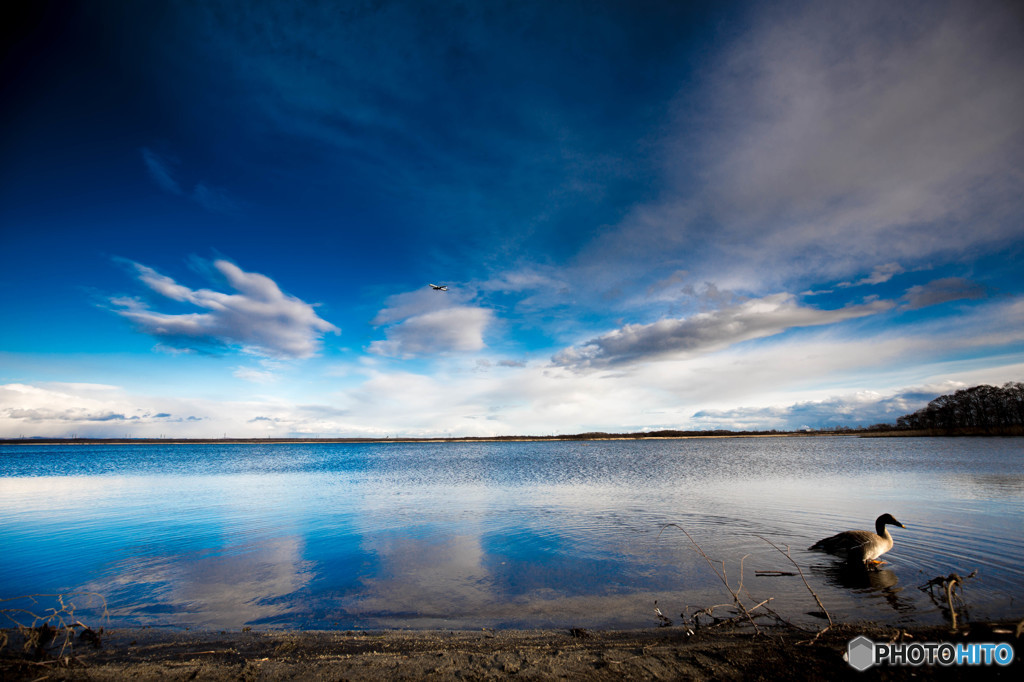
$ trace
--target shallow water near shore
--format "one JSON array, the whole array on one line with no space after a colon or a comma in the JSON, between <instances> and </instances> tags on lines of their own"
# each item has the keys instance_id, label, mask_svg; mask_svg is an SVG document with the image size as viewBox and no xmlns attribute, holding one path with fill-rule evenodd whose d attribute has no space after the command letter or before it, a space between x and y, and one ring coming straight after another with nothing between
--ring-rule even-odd
<instances>
[{"instance_id":1,"label":"shallow water near shore","mask_svg":"<svg viewBox=\"0 0 1024 682\"><path fill-rule=\"evenodd\" d=\"M225 629L242 627L310 629L544 627L630 628L655 626L654 604L676 621L683 608L728 603L732 598L680 528L725 569L729 580L795 622L815 625L817 605L798 576L758 577L754 571L794 571L792 564L765 541L787 548L834 619L913 624L942 624L946 616L922 585L933 577L979 570L963 589L970 619L1020 619L1024 610L1024 439L864 439L845 437L786 437L633 441L446 443L108 445L1 445L0 453L0 596L91 591L105 598L111 624ZM850 528L872 529L875 516L890 512L908 527L890 529L897 541L882 570L868 575L847 575L826 555L805 550L817 539ZM90 598L80 597L75 616L95 616Z\"/></svg>"}]
</instances>

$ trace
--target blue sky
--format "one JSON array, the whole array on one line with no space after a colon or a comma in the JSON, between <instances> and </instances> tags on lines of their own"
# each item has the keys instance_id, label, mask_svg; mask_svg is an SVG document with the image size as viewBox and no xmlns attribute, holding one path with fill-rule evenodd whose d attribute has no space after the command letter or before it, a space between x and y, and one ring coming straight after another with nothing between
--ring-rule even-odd
<instances>
[{"instance_id":1,"label":"blue sky","mask_svg":"<svg viewBox=\"0 0 1024 682\"><path fill-rule=\"evenodd\" d=\"M389 436L542 434L675 428L795 428L887 422L961 386L1024 380L1024 282L1018 265L1024 242L1024 16L1016 2L398 2L18 3L5 7L0 138L0 302L0 436Z\"/></svg>"}]
</instances>

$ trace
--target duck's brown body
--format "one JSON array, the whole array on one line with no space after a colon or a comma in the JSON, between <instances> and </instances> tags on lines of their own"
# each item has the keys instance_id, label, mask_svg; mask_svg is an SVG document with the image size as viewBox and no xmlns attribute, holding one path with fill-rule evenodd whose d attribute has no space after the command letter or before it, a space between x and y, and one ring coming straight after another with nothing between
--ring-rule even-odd
<instances>
[{"instance_id":1,"label":"duck's brown body","mask_svg":"<svg viewBox=\"0 0 1024 682\"><path fill-rule=\"evenodd\" d=\"M893 547L893 538L884 526L894 525L902 528L906 527L889 514L884 514L876 520L876 531L853 530L843 532L821 540L814 544L809 549L823 551L843 558L850 563L877 563L878 557L887 552Z\"/></svg>"}]
</instances>

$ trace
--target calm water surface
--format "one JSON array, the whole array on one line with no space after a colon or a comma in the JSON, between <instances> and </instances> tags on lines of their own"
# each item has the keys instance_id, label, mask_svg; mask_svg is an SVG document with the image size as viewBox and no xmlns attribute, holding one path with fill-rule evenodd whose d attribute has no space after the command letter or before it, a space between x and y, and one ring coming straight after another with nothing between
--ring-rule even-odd
<instances>
[{"instance_id":1,"label":"calm water surface","mask_svg":"<svg viewBox=\"0 0 1024 682\"><path fill-rule=\"evenodd\" d=\"M833 617L896 623L942 623L945 615L920 586L933 577L979 570L964 591L971 619L1023 617L1024 608L1024 439L745 438L642 441L420 444L130 445L0 445L0 597L82 590L104 595L112 625L289 628L649 627L655 625L654 602L667 614L730 601L728 593L675 524L687 530L709 556L724 563L731 583L742 584L758 600L774 596L773 608L795 621L813 625L816 606L799 577L755 577L754 570L792 570L792 565L761 538L788 548ZM843 529L873 527L873 518L889 511L908 527L891 529L897 541L883 570L867 578L844 575L827 555L805 551L814 541Z\"/></svg>"}]
</instances>

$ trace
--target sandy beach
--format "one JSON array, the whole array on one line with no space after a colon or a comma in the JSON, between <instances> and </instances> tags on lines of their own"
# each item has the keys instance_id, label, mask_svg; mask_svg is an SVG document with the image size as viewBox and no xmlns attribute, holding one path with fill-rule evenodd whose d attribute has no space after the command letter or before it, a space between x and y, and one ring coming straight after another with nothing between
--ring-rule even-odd
<instances>
[{"instance_id":1,"label":"sandy beach","mask_svg":"<svg viewBox=\"0 0 1024 682\"><path fill-rule=\"evenodd\" d=\"M682 626L630 631L542 630L408 631L359 632L283 631L204 632L151 629L116 629L103 632L99 647L78 640L62 660L51 655L37 662L9 645L0 659L1 680L386 680L586 679L590 680L673 679L864 679L842 658L850 640L862 634L877 642L1006 642L1020 650L1013 625L972 625L969 633L951 634L947 628L897 628L868 625L837 625L819 636L789 627L762 628L758 634L746 628L704 628L691 633ZM867 672L875 679L961 679L971 673L964 667L873 667ZM1018 654L1011 665L985 667L985 678L1019 679L1024 666Z\"/></svg>"}]
</instances>

